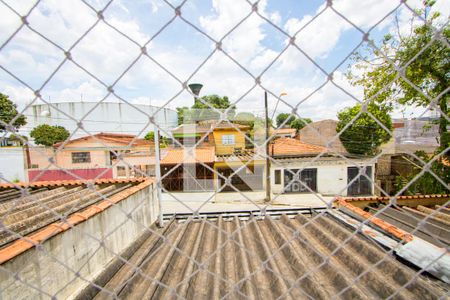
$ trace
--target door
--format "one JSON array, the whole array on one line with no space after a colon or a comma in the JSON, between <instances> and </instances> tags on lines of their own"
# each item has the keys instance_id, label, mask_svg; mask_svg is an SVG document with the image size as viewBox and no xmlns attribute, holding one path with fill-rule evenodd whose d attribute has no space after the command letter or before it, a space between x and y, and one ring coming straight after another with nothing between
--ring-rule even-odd
<instances>
[{"instance_id":1,"label":"door","mask_svg":"<svg viewBox=\"0 0 450 300\"><path fill-rule=\"evenodd\" d=\"M307 193L311 191L317 192L317 168L311 168L309 169L303 169L298 176L299 180L294 179L294 175L300 170L297 169L284 170L284 184L286 193L299 193L303 192Z\"/></svg>"},{"instance_id":2,"label":"door","mask_svg":"<svg viewBox=\"0 0 450 300\"><path fill-rule=\"evenodd\" d=\"M372 178L372 166L368 166L366 169L366 173L367 177L365 176L359 176L359 167L348 167L348 186L347 195L351 196L370 195L372 194L372 186L371 182ZM351 181L356 178L353 182Z\"/></svg>"}]
</instances>

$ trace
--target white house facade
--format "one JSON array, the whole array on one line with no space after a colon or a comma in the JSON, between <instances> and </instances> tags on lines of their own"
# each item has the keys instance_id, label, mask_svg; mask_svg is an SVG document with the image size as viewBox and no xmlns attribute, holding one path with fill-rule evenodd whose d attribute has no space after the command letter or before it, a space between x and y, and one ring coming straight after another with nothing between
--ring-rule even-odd
<instances>
[{"instance_id":1,"label":"white house facade","mask_svg":"<svg viewBox=\"0 0 450 300\"><path fill-rule=\"evenodd\" d=\"M374 178L375 163L368 159L351 159L347 160L340 157L321 157L315 161L313 157L301 157L297 158L279 158L274 161L271 166L271 185L273 194L290 193L309 193L314 192L325 196L330 195L353 196L372 195L374 191L373 177ZM360 167L365 167L366 176L360 176Z\"/></svg>"},{"instance_id":2,"label":"white house facade","mask_svg":"<svg viewBox=\"0 0 450 300\"><path fill-rule=\"evenodd\" d=\"M374 183L375 161L371 158L348 158L330 153L328 149L322 146L305 143L295 139L289 138L279 138L272 143L269 148L273 160L271 164L271 186L273 194L300 193L317 193L327 196L353 196L374 195Z\"/></svg>"}]
</instances>

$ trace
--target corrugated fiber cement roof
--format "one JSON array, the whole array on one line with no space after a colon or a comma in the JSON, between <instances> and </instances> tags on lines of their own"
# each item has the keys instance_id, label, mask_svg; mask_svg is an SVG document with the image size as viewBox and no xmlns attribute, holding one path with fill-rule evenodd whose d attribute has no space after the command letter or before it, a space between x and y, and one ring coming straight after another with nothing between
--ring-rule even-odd
<instances>
[{"instance_id":1,"label":"corrugated fiber cement roof","mask_svg":"<svg viewBox=\"0 0 450 300\"><path fill-rule=\"evenodd\" d=\"M244 299L335 299L377 299L384 298L403 299L437 299L446 295L445 289L427 277L421 276L415 277L416 271L399 262L381 248L361 234L354 235L339 251L334 250L351 236L352 231L327 213L310 218L299 214L291 218L287 216L243 219L219 217L215 220L199 219L182 222L172 221L160 229L153 228L157 233L147 233L122 256L129 262L108 269L96 279L96 284L103 287L101 291L91 286L78 296L82 298L110 299L112 294L122 299Z\"/></svg>"}]
</instances>

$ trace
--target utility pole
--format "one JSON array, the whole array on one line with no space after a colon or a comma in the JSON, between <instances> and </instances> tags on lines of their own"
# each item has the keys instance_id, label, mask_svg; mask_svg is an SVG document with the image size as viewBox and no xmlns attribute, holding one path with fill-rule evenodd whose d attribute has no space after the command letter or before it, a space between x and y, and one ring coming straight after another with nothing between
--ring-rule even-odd
<instances>
[{"instance_id":1,"label":"utility pole","mask_svg":"<svg viewBox=\"0 0 450 300\"><path fill-rule=\"evenodd\" d=\"M159 216L158 214L159 226L163 228L163 219L162 202L161 204L162 198L162 191L161 193L162 187L161 189L162 183L161 177L160 160L160 146L159 135L160 133L158 128L154 133L155 153L155 167L156 183L158 202Z\"/></svg>"},{"instance_id":2,"label":"utility pole","mask_svg":"<svg viewBox=\"0 0 450 300\"><path fill-rule=\"evenodd\" d=\"M269 130L269 126L268 105L268 97L267 92L266 90L264 94L265 108L265 121L266 129L265 131L266 151L266 196L265 201L270 203L271 199L271 194L270 175L270 163L269 154L270 156L269 149L269 136L270 138Z\"/></svg>"}]
</instances>

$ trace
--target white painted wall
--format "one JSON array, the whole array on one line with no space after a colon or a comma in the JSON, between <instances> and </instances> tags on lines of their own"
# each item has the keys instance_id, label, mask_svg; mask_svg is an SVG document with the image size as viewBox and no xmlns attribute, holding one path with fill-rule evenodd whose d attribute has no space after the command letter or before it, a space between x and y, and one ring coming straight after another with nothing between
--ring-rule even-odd
<instances>
[{"instance_id":1,"label":"white painted wall","mask_svg":"<svg viewBox=\"0 0 450 300\"><path fill-rule=\"evenodd\" d=\"M282 159L276 160L277 163L271 163L271 179L272 193L277 194L283 193L284 181L284 169L317 168L317 193L324 195L336 195L347 196L347 167L355 167L355 164L359 166L372 166L372 178L374 178L375 163L370 163L370 159L362 159L347 161L341 158L331 158L325 157L311 163L312 159ZM281 170L281 184L275 184L275 170ZM373 186L372 188L372 195L373 193Z\"/></svg>"},{"instance_id":2,"label":"white painted wall","mask_svg":"<svg viewBox=\"0 0 450 300\"><path fill-rule=\"evenodd\" d=\"M24 151L22 147L0 147L0 182L20 180L18 181L27 181L27 176L25 170L25 156Z\"/></svg>"}]
</instances>

